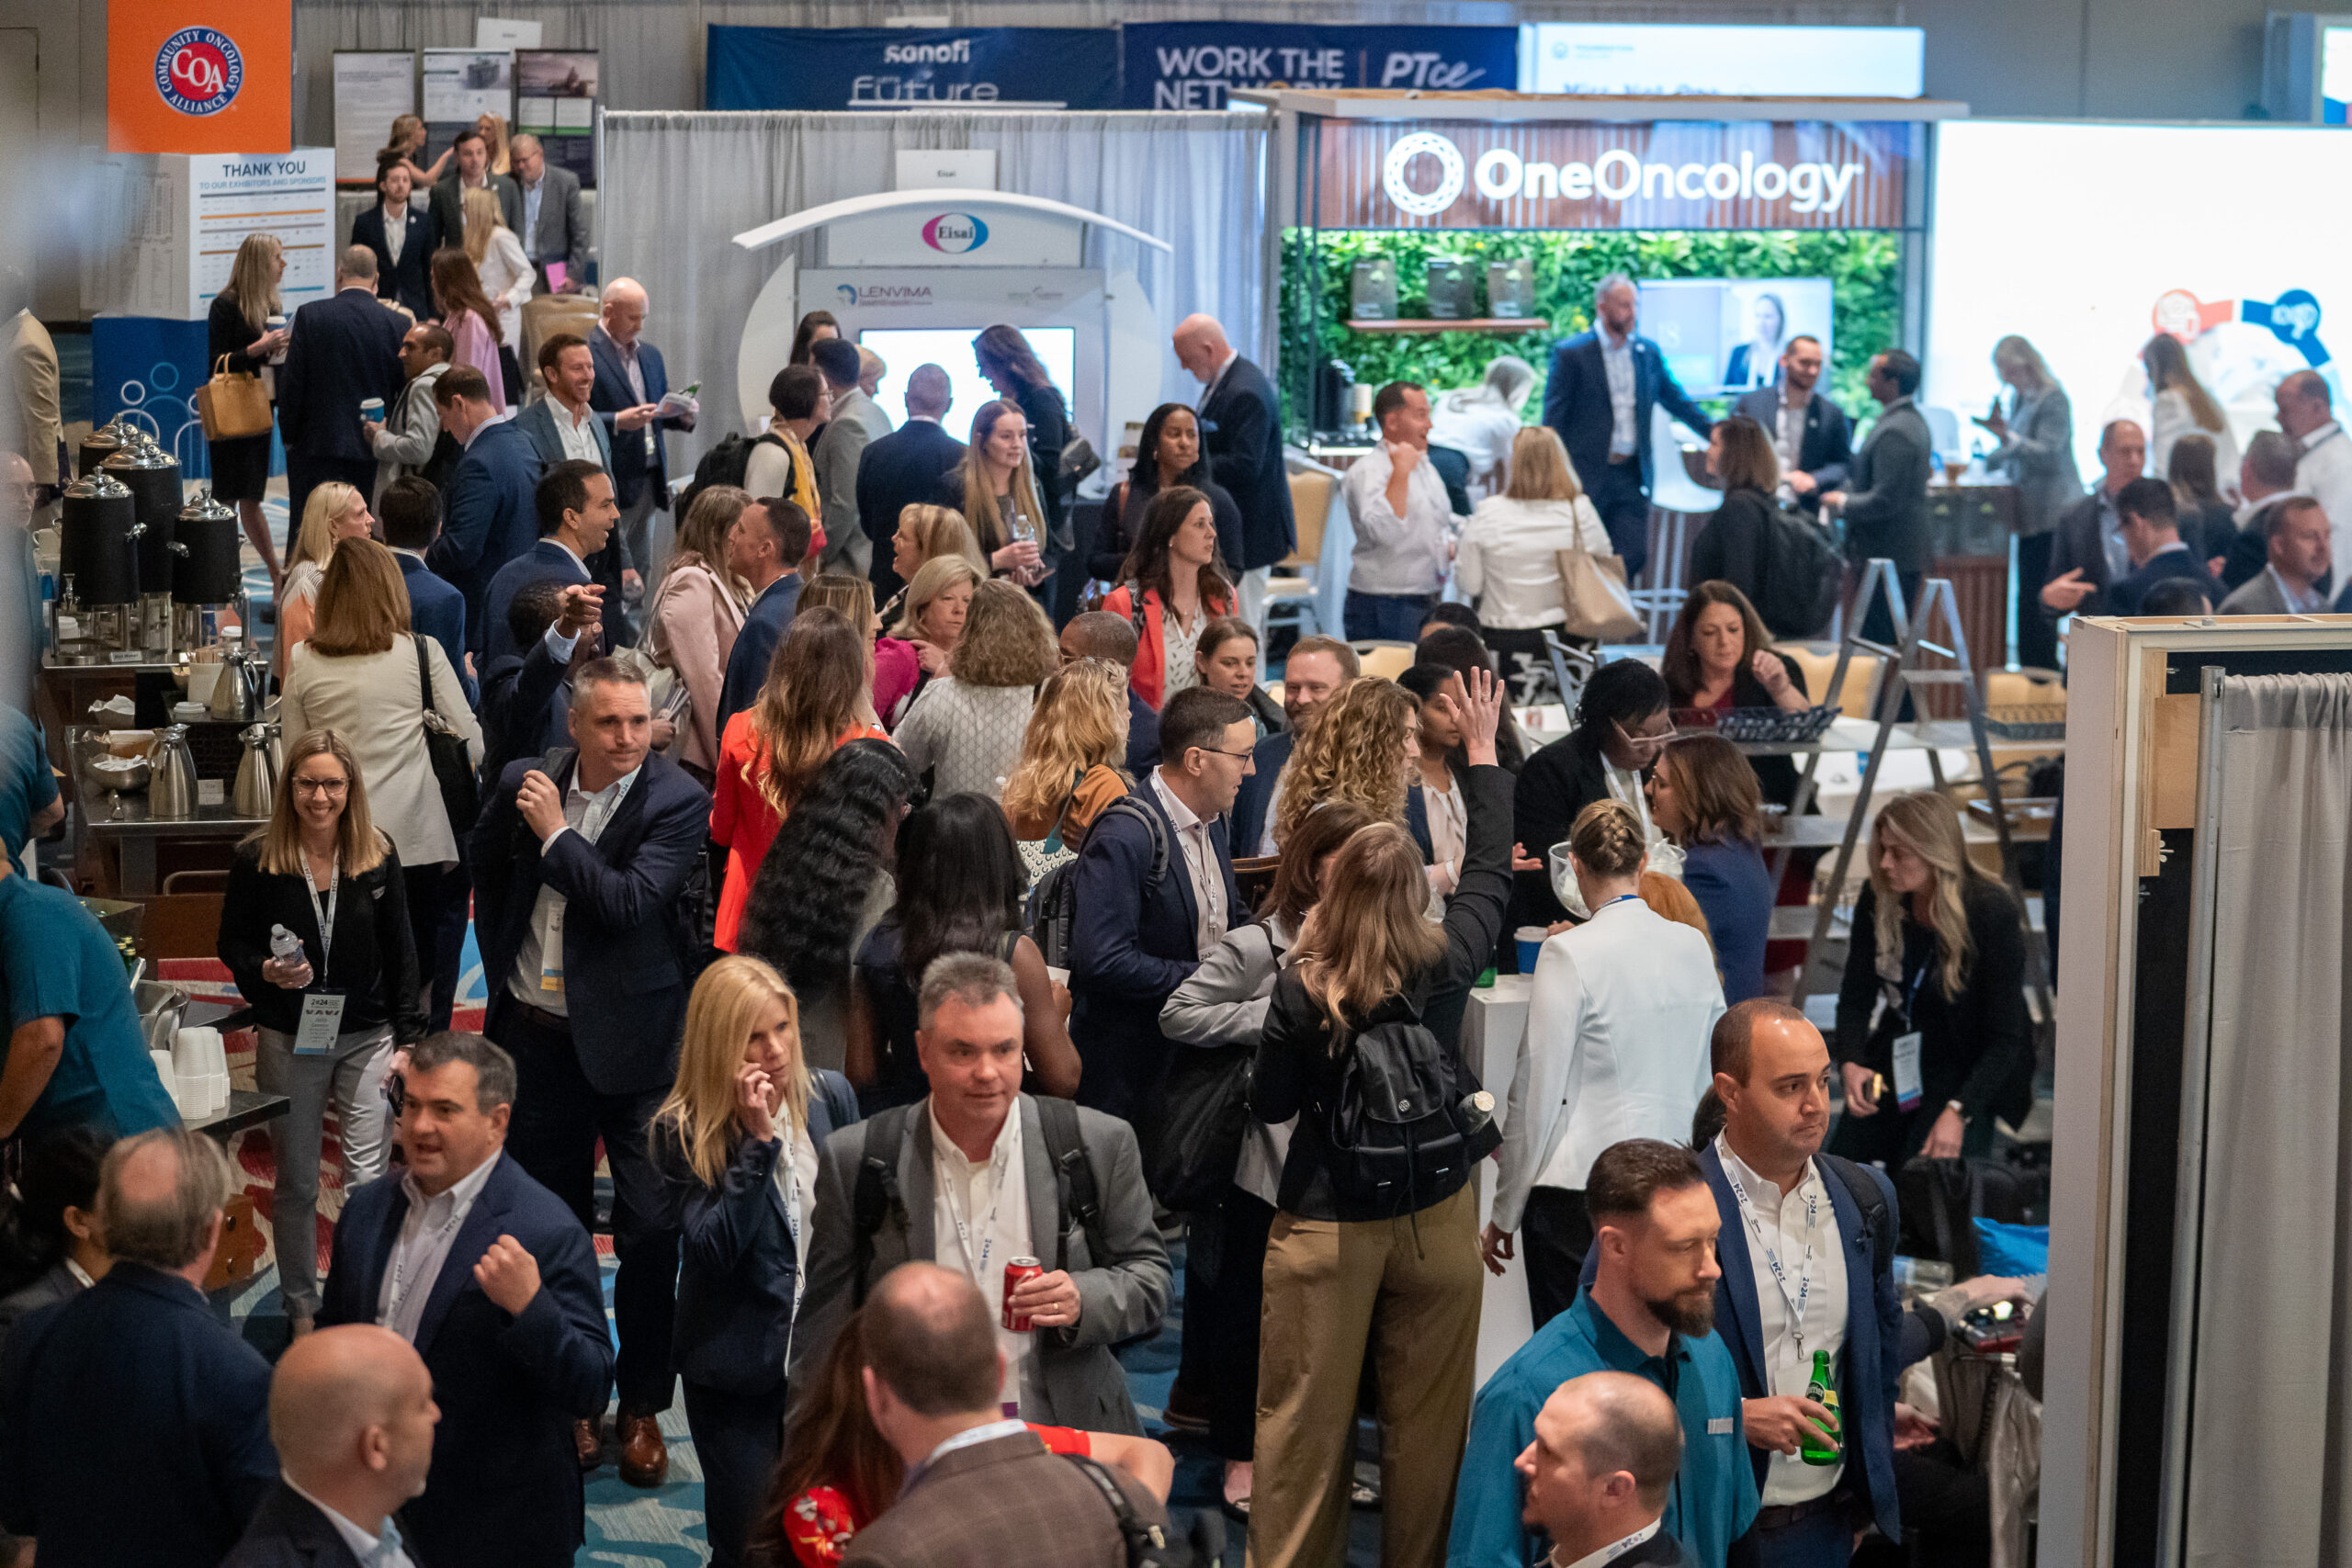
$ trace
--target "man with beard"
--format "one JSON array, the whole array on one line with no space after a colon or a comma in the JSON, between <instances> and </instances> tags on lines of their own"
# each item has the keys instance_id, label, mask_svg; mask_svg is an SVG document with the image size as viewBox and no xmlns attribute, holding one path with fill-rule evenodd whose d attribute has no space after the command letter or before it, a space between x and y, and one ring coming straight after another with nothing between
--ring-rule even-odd
<instances>
[{"instance_id":1,"label":"man with beard","mask_svg":"<svg viewBox=\"0 0 2352 1568\"><path fill-rule=\"evenodd\" d=\"M1723 1223L1698 1156L1683 1145L1634 1138L1602 1150L1589 1173L1585 1196L1596 1232L1584 1287L1572 1307L1554 1318L1502 1365L1477 1395L1457 1487L1447 1555L1448 1568L1523 1568L1544 1551L1521 1515L1515 1460L1537 1438L1536 1416L1562 1382L1599 1371L1626 1373L1655 1384L1673 1401L1681 1428L1683 1458L1665 1500L1662 1529L1677 1540L1693 1568L1724 1568L1732 1542L1747 1533L1758 1510L1756 1474L1746 1457L1738 1380L1731 1352L1713 1331L1719 1280L1714 1246Z\"/></svg>"},{"instance_id":2,"label":"man with beard","mask_svg":"<svg viewBox=\"0 0 2352 1568\"><path fill-rule=\"evenodd\" d=\"M1734 1545L1730 1561L1740 1568L1813 1568L1849 1562L1858 1529L1873 1522L1891 1542L1902 1540L1894 1479L1894 1438L1902 1311L1891 1270L1897 1232L1894 1190L1883 1172L1819 1152L1827 1127L1830 1060L1823 1037L1797 1009L1760 998L1733 1007L1712 1033L1713 1088L1725 1109L1724 1131L1697 1156L1721 1218L1720 1280L1713 1301L1743 1396L1743 1425L1761 1506L1751 1532ZM1826 1352L1839 1402L1836 1416L1805 1396L1816 1352ZM1840 1453L1830 1464L1808 1462L1799 1453L1808 1422L1830 1433Z\"/></svg>"}]
</instances>

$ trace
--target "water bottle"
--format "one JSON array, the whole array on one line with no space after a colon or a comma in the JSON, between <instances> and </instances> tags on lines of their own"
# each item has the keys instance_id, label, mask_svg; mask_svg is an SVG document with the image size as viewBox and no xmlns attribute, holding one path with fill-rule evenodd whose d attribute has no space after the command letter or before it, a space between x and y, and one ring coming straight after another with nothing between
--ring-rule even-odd
<instances>
[{"instance_id":1,"label":"water bottle","mask_svg":"<svg viewBox=\"0 0 2352 1568\"><path fill-rule=\"evenodd\" d=\"M271 931L271 951L273 958L289 968L307 968L307 960L300 939L281 924L274 924Z\"/></svg>"}]
</instances>

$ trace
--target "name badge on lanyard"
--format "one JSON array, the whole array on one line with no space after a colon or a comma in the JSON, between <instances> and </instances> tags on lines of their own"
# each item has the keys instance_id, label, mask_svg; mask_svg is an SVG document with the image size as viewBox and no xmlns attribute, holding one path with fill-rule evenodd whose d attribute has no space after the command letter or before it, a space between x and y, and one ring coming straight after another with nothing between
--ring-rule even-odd
<instances>
[{"instance_id":1,"label":"name badge on lanyard","mask_svg":"<svg viewBox=\"0 0 2352 1568\"><path fill-rule=\"evenodd\" d=\"M565 991L563 963L563 938L562 933L565 908L563 903L558 902L549 911L547 937L541 950L539 988L541 992L560 995Z\"/></svg>"},{"instance_id":2,"label":"name badge on lanyard","mask_svg":"<svg viewBox=\"0 0 2352 1568\"><path fill-rule=\"evenodd\" d=\"M293 1050L297 1055L322 1055L330 1054L338 1037L347 998L343 989L322 985L305 992ZM339 900L339 858L335 864L325 900L322 905L306 855L303 862L305 879L320 938L319 976L323 980L330 964L335 915Z\"/></svg>"},{"instance_id":3,"label":"name badge on lanyard","mask_svg":"<svg viewBox=\"0 0 2352 1568\"><path fill-rule=\"evenodd\" d=\"M1924 962L1912 984L1905 1010L1906 1023L1914 1025L1909 1031L1894 1039L1892 1045L1892 1067L1897 1109L1908 1111L1917 1108L1923 1097L1921 1065L1922 1034L1916 1027L1916 1006L1921 986L1928 972Z\"/></svg>"}]
</instances>

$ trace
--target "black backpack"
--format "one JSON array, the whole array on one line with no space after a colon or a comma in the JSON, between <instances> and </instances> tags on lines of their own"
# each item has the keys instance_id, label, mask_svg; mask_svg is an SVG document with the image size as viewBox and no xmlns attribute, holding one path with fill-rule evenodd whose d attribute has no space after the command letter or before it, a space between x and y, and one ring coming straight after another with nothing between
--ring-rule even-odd
<instances>
[{"instance_id":1,"label":"black backpack","mask_svg":"<svg viewBox=\"0 0 2352 1568\"><path fill-rule=\"evenodd\" d=\"M1499 1145L1502 1137L1493 1120L1493 1103L1464 1064L1417 1017L1374 1025L1356 1033L1345 1049L1340 1086L1329 1113L1329 1175L1335 1198L1343 1208L1394 1216L1414 1213L1461 1187L1476 1162Z\"/></svg>"},{"instance_id":2,"label":"black backpack","mask_svg":"<svg viewBox=\"0 0 2352 1568\"><path fill-rule=\"evenodd\" d=\"M1077 921L1075 878L1079 859L1072 859L1050 868L1033 889L1026 913L1031 934L1048 966L1068 968L1070 942ZM1168 873L1170 848L1159 812L1129 795L1113 801L1096 818L1088 834L1114 815L1125 815L1141 820L1150 835L1152 849L1151 864L1143 886L1147 893L1158 886Z\"/></svg>"},{"instance_id":3,"label":"black backpack","mask_svg":"<svg viewBox=\"0 0 2352 1568\"><path fill-rule=\"evenodd\" d=\"M739 433L729 433L707 453L696 465L693 478L678 500L675 514L683 519L697 497L706 490L717 486L743 487L752 447L763 443L784 446L783 442L770 434L748 438Z\"/></svg>"},{"instance_id":4,"label":"black backpack","mask_svg":"<svg viewBox=\"0 0 2352 1568\"><path fill-rule=\"evenodd\" d=\"M1760 587L1755 608L1774 637L1788 638L1809 637L1829 625L1842 589L1843 564L1825 527L1778 504L1769 502Z\"/></svg>"}]
</instances>

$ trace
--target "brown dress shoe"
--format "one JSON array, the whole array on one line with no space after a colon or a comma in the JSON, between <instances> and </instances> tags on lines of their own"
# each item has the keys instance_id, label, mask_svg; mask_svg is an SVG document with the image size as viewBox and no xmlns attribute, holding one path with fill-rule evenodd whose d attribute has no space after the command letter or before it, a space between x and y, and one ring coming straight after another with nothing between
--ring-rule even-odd
<instances>
[{"instance_id":1,"label":"brown dress shoe","mask_svg":"<svg viewBox=\"0 0 2352 1568\"><path fill-rule=\"evenodd\" d=\"M582 1472L592 1472L601 1467L603 1451L599 1420L579 1419L573 1423L576 1459Z\"/></svg>"},{"instance_id":2,"label":"brown dress shoe","mask_svg":"<svg viewBox=\"0 0 2352 1568\"><path fill-rule=\"evenodd\" d=\"M669 1454L654 1416L624 1416L619 1418L616 1435L624 1444L618 1470L622 1480L632 1486L650 1489L661 1486L666 1479Z\"/></svg>"}]
</instances>

